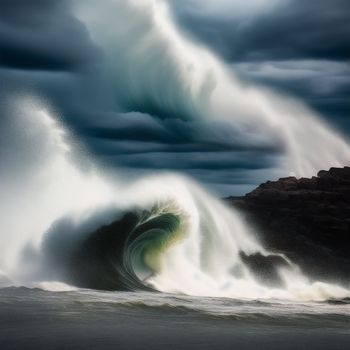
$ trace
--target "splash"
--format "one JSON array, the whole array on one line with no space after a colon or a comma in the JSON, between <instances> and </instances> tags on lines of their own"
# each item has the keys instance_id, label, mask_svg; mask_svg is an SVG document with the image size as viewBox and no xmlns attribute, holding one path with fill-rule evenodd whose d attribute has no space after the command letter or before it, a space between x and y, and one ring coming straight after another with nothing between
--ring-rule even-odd
<instances>
[{"instance_id":1,"label":"splash","mask_svg":"<svg viewBox=\"0 0 350 350\"><path fill-rule=\"evenodd\" d=\"M176 26L166 1L154 0L109 0L99 3L98 7L92 5L91 1L77 2L76 14L86 25L93 39L103 50L106 55L108 70L106 79L110 84L116 103L127 111L139 111L161 118L202 119L222 119L231 124L237 131L237 135L243 135L247 142L273 145L277 148L284 150L284 155L280 161L279 167L281 175L290 174L300 177L314 175L318 170L336 166L343 166L350 163L350 148L348 143L314 112L299 101L241 81L235 75L223 62L206 48L194 42Z\"/></svg>"},{"instance_id":2,"label":"splash","mask_svg":"<svg viewBox=\"0 0 350 350\"><path fill-rule=\"evenodd\" d=\"M92 166L88 171L80 171L77 166L72 164L71 156L73 149L67 142L68 133L59 122L59 118L54 118L49 108L36 98L20 97L16 96L8 103L7 114L3 120L1 133L4 137L1 154L1 174L0 191L2 200L0 207L1 234L0 255L0 270L17 279L18 261L25 244L30 241L33 245L39 246L43 233L54 220L61 216L104 203L109 196L110 190L108 186L101 178ZM30 263L22 271L29 267Z\"/></svg>"},{"instance_id":3,"label":"splash","mask_svg":"<svg viewBox=\"0 0 350 350\"><path fill-rule=\"evenodd\" d=\"M15 112L7 131L16 130L16 144L21 146L23 155L16 160L12 152L18 153L8 145L6 158L13 160L8 165L9 176L1 188L9 204L1 208L1 232L0 239L2 254L1 268L4 284L35 286L52 290L73 290L77 287L116 290L138 290L142 289L201 296L212 296L248 299L271 298L294 300L323 300L331 298L343 298L349 295L349 291L339 286L318 282L310 282L294 264L282 255L273 254L264 249L253 232L234 210L226 208L224 204L207 193L199 185L184 177L171 174L145 178L135 183L124 183L97 172L93 166L81 168L72 155L74 146L67 143L68 133L52 114L48 108L34 100L17 101ZM26 178L21 182L11 176L13 170L25 169ZM268 263L268 269L258 270L254 262L257 258Z\"/></svg>"},{"instance_id":4,"label":"splash","mask_svg":"<svg viewBox=\"0 0 350 350\"><path fill-rule=\"evenodd\" d=\"M11 116L5 126L1 158L4 162L0 170L3 180L0 185L2 201L1 208L0 261L1 283L56 288L86 287L99 289L126 290L150 289L165 292L237 298L277 298L297 300L319 300L349 297L349 291L339 286L310 281L286 256L269 253L259 242L255 234L242 220L238 213L228 208L192 181L182 176L171 174L145 178L133 184L123 182L99 171L90 163L81 167L82 154L77 155L70 139L74 139L45 104L34 99L16 99L12 103ZM109 62L107 72L116 103L122 109L139 111L159 117L190 119L201 118L219 118L231 123L247 140L274 143L285 149L285 156L280 165L283 172L293 172L298 175L310 175L322 168L347 164L350 158L349 145L300 102L240 82L218 58L206 49L192 42L174 24L165 2L148 0L129 1L107 0L89 8L90 1L81 2L76 13L87 25L94 40L103 47ZM265 269L258 269L257 261L264 261Z\"/></svg>"}]
</instances>

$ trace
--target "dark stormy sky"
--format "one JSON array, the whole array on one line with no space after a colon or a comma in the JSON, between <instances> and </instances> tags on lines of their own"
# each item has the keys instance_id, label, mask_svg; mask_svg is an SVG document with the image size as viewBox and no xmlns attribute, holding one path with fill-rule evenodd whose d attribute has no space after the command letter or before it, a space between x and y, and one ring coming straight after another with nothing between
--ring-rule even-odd
<instances>
[{"instance_id":1,"label":"dark stormy sky","mask_svg":"<svg viewBox=\"0 0 350 350\"><path fill-rule=\"evenodd\" d=\"M6 102L14 95L26 94L40 96L59 114L71 131L89 150L99 164L131 178L150 173L170 170L187 174L206 184L220 195L240 194L247 191L263 180L275 177L275 159L281 150L265 142L246 143L244 138L223 122L179 117L176 110L157 109L146 97L144 103L118 105L115 101L110 87L119 82L106 80L106 52L92 37L85 24L76 18L72 6L73 1L57 0L0 0L0 115L2 123L10 117ZM193 40L208 47L224 60L242 80L269 87L279 92L297 96L321 114L343 134L350 135L350 1L344 0L170 0L170 6L178 27ZM130 48L140 45L139 41L130 43Z\"/></svg>"}]
</instances>

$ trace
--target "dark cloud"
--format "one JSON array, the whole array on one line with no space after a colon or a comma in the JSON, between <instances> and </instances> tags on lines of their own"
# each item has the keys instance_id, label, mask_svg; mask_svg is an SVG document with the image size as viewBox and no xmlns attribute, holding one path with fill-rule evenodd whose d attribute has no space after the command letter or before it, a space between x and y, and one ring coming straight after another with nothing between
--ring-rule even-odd
<instances>
[{"instance_id":1,"label":"dark cloud","mask_svg":"<svg viewBox=\"0 0 350 350\"><path fill-rule=\"evenodd\" d=\"M187 150L184 152L171 152L173 153L160 152L142 153L127 155L114 155L109 158L109 162L115 162L116 165L124 167L137 168L143 168L172 170L182 170L201 169L217 171L228 169L258 169L266 167L269 163L260 154L258 156L252 152L247 152L242 155L235 152L225 151L227 152L191 152Z\"/></svg>"},{"instance_id":2,"label":"dark cloud","mask_svg":"<svg viewBox=\"0 0 350 350\"><path fill-rule=\"evenodd\" d=\"M313 0L307 1L297 0L283 2L278 7L254 16L241 15L242 17L222 11L226 15L218 17L217 13L213 15L207 12L196 11L195 7L181 7L182 2L172 2L179 21L188 30L223 54L227 60L236 62L249 61L319 58L333 60L348 60L350 55L349 41L350 33L349 19L350 15L350 3L346 0Z\"/></svg>"},{"instance_id":3,"label":"dark cloud","mask_svg":"<svg viewBox=\"0 0 350 350\"><path fill-rule=\"evenodd\" d=\"M110 84L118 84L118 78L111 83L105 80L104 53L91 39L84 25L73 16L69 0L0 0L0 96L11 92L37 95L44 98L69 127L74 135L84 142L99 163L121 172L129 179L146 173L172 170L187 174L206 184L222 195L243 193L268 178L276 178L275 165L283 148L273 140L266 140L261 136L238 131L229 123L187 118L179 119L179 107L176 103L167 113L142 97L140 104L134 103L122 109L116 104ZM231 17L225 9L220 12L200 11L194 6L201 1L174 1L178 22L193 36L209 45L223 56L244 79L251 80L301 97L314 107L336 118L341 128L350 130L349 115L350 88L348 59L349 37L349 1L334 0L316 1L284 1L281 5L249 15ZM0 118L8 120L11 116L0 104ZM124 90L121 82L117 89ZM165 76L164 85L170 77ZM163 55L160 49L156 56ZM155 66L152 59L149 66Z\"/></svg>"},{"instance_id":4,"label":"dark cloud","mask_svg":"<svg viewBox=\"0 0 350 350\"><path fill-rule=\"evenodd\" d=\"M348 1L344 0L328 0L322 1L314 0L306 1L299 0L292 1L276 13L266 15L249 24L238 32L239 40L238 46L241 46L241 52L236 51L238 59L251 60L272 59L276 60L289 59L308 59L348 60L350 52L349 44L350 30L349 22L350 10L350 5Z\"/></svg>"},{"instance_id":5,"label":"dark cloud","mask_svg":"<svg viewBox=\"0 0 350 350\"><path fill-rule=\"evenodd\" d=\"M105 116L105 122L101 122L101 115L97 125L91 122L82 126L77 126L81 134L91 138L114 141L128 141L139 142L144 144L151 143L152 147L158 147L155 145L163 145L168 148L169 152L173 151L176 152L187 149L190 151L241 151L252 150L270 153L281 151L282 145L276 144L275 140L258 138L257 137L244 135L237 131L233 125L227 122L219 121L185 121L178 119L173 120L169 119L164 120L155 118L149 115L140 113L110 113Z\"/></svg>"},{"instance_id":6,"label":"dark cloud","mask_svg":"<svg viewBox=\"0 0 350 350\"><path fill-rule=\"evenodd\" d=\"M247 62L236 65L234 66L240 76L244 79L252 80L262 85L268 86L274 90L296 96L304 100L307 104L326 117L344 134L350 134L350 63L342 61L314 60L288 60L284 61Z\"/></svg>"},{"instance_id":7,"label":"dark cloud","mask_svg":"<svg viewBox=\"0 0 350 350\"><path fill-rule=\"evenodd\" d=\"M247 10L243 11L234 11L232 2L221 2L222 9L215 12L201 11L195 5L200 3L196 0L190 0L188 7L181 1L171 1L178 22L191 35L210 46L232 65L235 72L243 78L301 98L320 113L324 115L344 133L350 133L350 73L350 2L346 0L312 0L308 1L300 0L276 1L275 5L260 11ZM235 3L245 5L242 0Z\"/></svg>"},{"instance_id":8,"label":"dark cloud","mask_svg":"<svg viewBox=\"0 0 350 350\"><path fill-rule=\"evenodd\" d=\"M0 66L22 69L43 70L72 70L80 68L84 65L93 63L98 55L98 50L93 46L89 40L88 34L84 26L75 19L70 12L66 1L42 0L27 1L23 0L2 0L0 4Z\"/></svg>"},{"instance_id":9,"label":"dark cloud","mask_svg":"<svg viewBox=\"0 0 350 350\"><path fill-rule=\"evenodd\" d=\"M245 140L232 125L222 122L169 120L156 119L148 115L137 113L115 114L100 116L98 125L92 124L78 127L80 135L85 139L93 154L97 155L100 162L105 165L112 165L117 169L135 178L139 174L143 174L148 171L176 171L188 174L218 190L222 188L223 183L227 186L244 182L245 188L253 183L257 183L245 176L243 180L236 176L237 172L251 171L255 169L271 169L276 165L278 158L282 151L282 147L269 140L256 140L252 137L245 135ZM265 178L262 172L259 178L260 182Z\"/></svg>"}]
</instances>

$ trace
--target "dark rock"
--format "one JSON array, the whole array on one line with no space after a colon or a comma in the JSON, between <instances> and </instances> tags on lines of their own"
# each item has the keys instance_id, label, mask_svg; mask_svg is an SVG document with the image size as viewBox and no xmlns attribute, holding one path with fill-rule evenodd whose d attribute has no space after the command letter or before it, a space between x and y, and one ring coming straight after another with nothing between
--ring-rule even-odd
<instances>
[{"instance_id":1,"label":"dark rock","mask_svg":"<svg viewBox=\"0 0 350 350\"><path fill-rule=\"evenodd\" d=\"M350 167L332 168L328 171L323 170L318 173L316 177L298 179L294 177L281 178L277 181L269 181L261 185L244 197L233 197L225 199L228 203L238 209L250 223L253 222L257 230L261 235L261 239L265 247L275 252L283 253L302 268L306 274L318 280L333 281L341 281L345 284L350 282Z\"/></svg>"},{"instance_id":2,"label":"dark rock","mask_svg":"<svg viewBox=\"0 0 350 350\"><path fill-rule=\"evenodd\" d=\"M289 266L289 263L282 257L278 255L273 255L273 254L265 256L259 253L248 255L243 252L240 252L240 256L242 260L248 268L253 275L261 282L268 285L273 286L283 286L283 282L280 277L279 272L279 268Z\"/></svg>"}]
</instances>

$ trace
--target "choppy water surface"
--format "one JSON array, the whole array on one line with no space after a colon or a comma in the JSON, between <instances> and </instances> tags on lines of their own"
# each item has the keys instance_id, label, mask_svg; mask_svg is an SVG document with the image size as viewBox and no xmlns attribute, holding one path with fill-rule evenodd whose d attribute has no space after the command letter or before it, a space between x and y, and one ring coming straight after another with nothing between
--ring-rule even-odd
<instances>
[{"instance_id":1,"label":"choppy water surface","mask_svg":"<svg viewBox=\"0 0 350 350\"><path fill-rule=\"evenodd\" d=\"M51 292L38 289L18 288L5 288L0 290L0 345L2 349L47 348L89 348L144 349L148 348L195 349L229 349L233 348L248 349L260 348L275 349L315 348L320 349L350 349L350 300L344 300L321 302L294 303L282 301L259 301L237 300L225 298L203 298L147 292L100 292L88 290L81 290L65 292Z\"/></svg>"}]
</instances>

